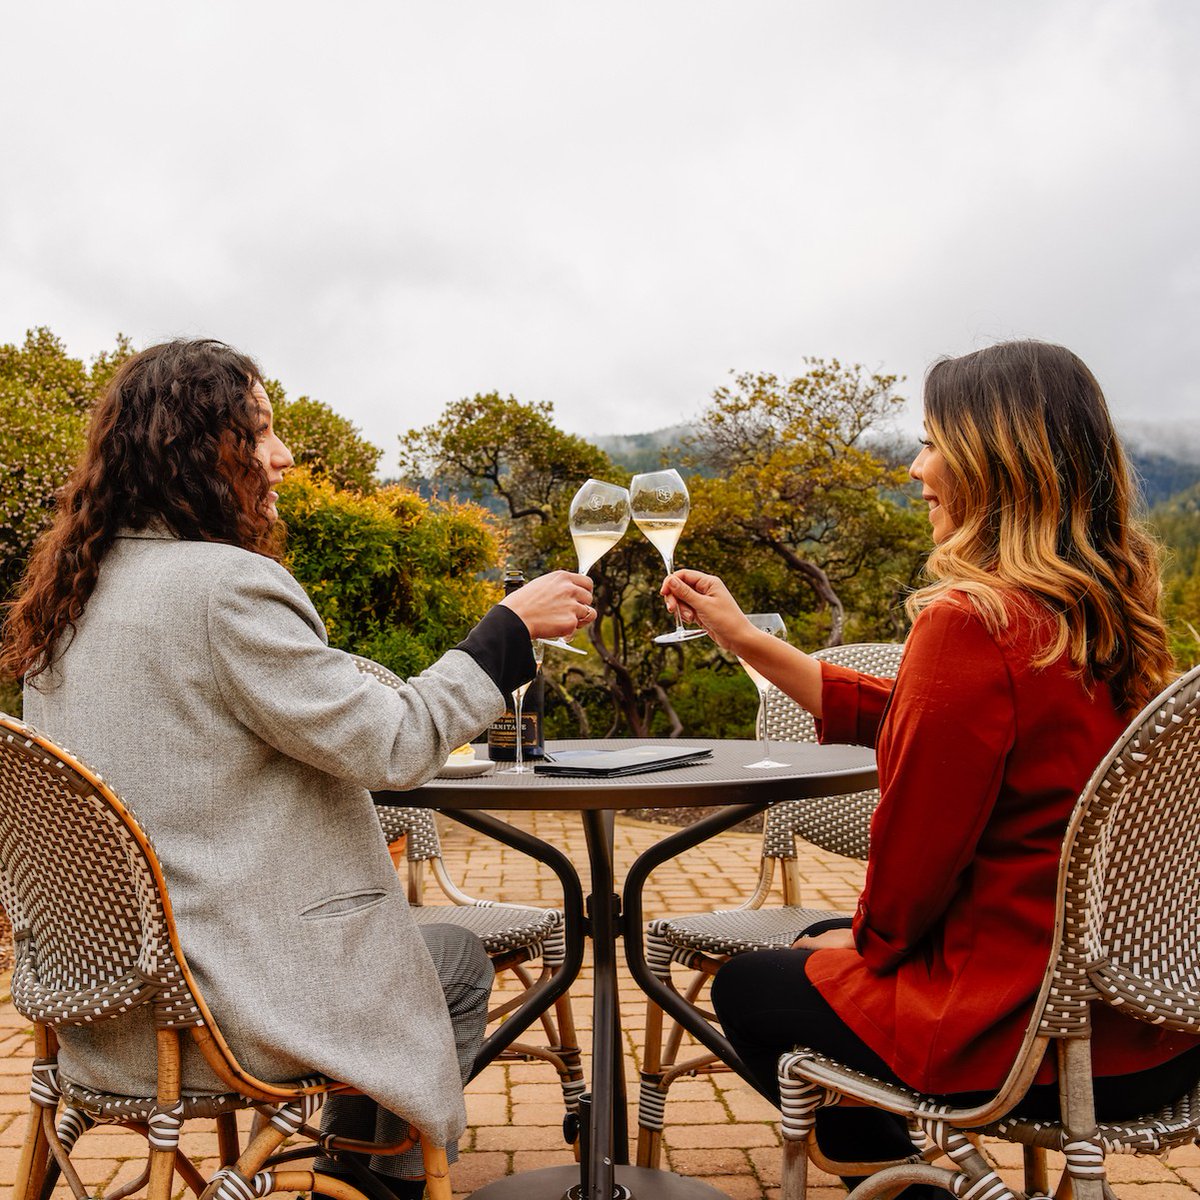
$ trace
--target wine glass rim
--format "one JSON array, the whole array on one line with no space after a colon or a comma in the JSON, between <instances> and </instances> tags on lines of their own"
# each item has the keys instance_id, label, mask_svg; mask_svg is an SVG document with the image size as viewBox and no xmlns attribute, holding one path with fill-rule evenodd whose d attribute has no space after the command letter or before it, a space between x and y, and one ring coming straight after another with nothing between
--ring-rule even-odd
<instances>
[{"instance_id":1,"label":"wine glass rim","mask_svg":"<svg viewBox=\"0 0 1200 1200\"><path fill-rule=\"evenodd\" d=\"M626 487L606 481L593 478L589 478L577 489L572 498L571 505L574 506L586 489L598 490L602 488L615 493L623 493L627 498L630 492Z\"/></svg>"},{"instance_id":2,"label":"wine glass rim","mask_svg":"<svg viewBox=\"0 0 1200 1200\"><path fill-rule=\"evenodd\" d=\"M634 474L631 478L630 488L632 489L634 483L656 476L673 475L683 484L684 482L682 477L678 470L674 468L666 468L649 472L643 472Z\"/></svg>"},{"instance_id":3,"label":"wine glass rim","mask_svg":"<svg viewBox=\"0 0 1200 1200\"><path fill-rule=\"evenodd\" d=\"M638 523L654 515L659 509L655 507L647 509L645 497L656 492L667 492L669 483L669 491L678 495L682 498L683 520L690 513L691 503L690 493L684 480L677 470L672 468L660 471L640 473L632 477L630 485L630 506L634 521ZM635 505L635 495L642 498L640 505ZM668 497L662 496L659 503L665 502Z\"/></svg>"},{"instance_id":4,"label":"wine glass rim","mask_svg":"<svg viewBox=\"0 0 1200 1200\"><path fill-rule=\"evenodd\" d=\"M599 485L608 490L604 492L597 490L585 492L586 484L577 491L569 506L568 513L568 525L573 533L579 514L589 508L592 497L600 497L604 502L599 505L599 511L608 510L610 517L608 523L621 526L622 535L630 520L630 496L628 490L620 485L609 484L602 481L588 481Z\"/></svg>"}]
</instances>

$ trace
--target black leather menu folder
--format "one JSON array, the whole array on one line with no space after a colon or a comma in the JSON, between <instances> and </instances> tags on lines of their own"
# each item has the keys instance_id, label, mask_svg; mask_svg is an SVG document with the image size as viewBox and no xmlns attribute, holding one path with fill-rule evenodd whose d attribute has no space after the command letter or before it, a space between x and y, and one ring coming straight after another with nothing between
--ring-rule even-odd
<instances>
[{"instance_id":1,"label":"black leather menu folder","mask_svg":"<svg viewBox=\"0 0 1200 1200\"><path fill-rule=\"evenodd\" d=\"M537 762L533 770L538 774L606 778L665 769L694 763L711 757L711 749L692 747L638 746L625 749L607 750L566 750L554 752L554 760Z\"/></svg>"}]
</instances>

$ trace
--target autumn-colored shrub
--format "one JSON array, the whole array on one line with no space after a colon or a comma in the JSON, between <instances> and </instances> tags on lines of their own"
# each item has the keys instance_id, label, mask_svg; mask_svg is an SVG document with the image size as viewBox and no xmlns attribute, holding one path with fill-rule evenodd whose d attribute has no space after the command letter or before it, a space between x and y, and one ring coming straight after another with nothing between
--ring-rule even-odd
<instances>
[{"instance_id":1,"label":"autumn-colored shrub","mask_svg":"<svg viewBox=\"0 0 1200 1200\"><path fill-rule=\"evenodd\" d=\"M367 495L340 489L304 468L296 468L281 485L278 509L287 527L287 563L312 599L327 628L331 645L375 659L404 677L419 672L457 642L500 596L500 587L480 575L499 565L502 547L501 534L486 511L473 504L450 501L428 501L402 486L384 486Z\"/></svg>"}]
</instances>

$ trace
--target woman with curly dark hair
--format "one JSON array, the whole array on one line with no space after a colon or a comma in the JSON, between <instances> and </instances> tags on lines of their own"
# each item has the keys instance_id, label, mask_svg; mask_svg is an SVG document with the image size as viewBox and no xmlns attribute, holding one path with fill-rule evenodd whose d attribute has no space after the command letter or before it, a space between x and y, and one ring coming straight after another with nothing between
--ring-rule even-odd
<instances>
[{"instance_id":1,"label":"woman with curly dark hair","mask_svg":"<svg viewBox=\"0 0 1200 1200\"><path fill-rule=\"evenodd\" d=\"M1059 852L1075 800L1126 724L1174 675L1162 620L1156 545L1132 517L1133 482L1099 385L1083 362L1063 347L1022 340L933 364L925 385L926 437L910 471L927 503L934 547L926 566L932 582L908 599L913 625L896 679L880 679L817 660L753 627L718 578L682 570L663 582L666 600L814 714L822 740L876 746L881 796L872 824L865 883L855 915L810 932L789 949L734 957L717 973L711 993L716 1011L762 1093L779 1103L775 1070L779 1055L801 1042L869 1074L967 1104L1001 1084L1023 1038L1052 945ZM1093 1045L1097 1112L1113 1119L1152 1108L1184 1093L1200 1072L1196 1039L1130 1020L1101 1005ZM817 1139L830 1158L872 1162L913 1153L902 1119L871 1110L822 1108L817 1117ZM1048 1059L1024 1104L1031 1113L1056 1111L1055 1065Z\"/></svg>"},{"instance_id":2,"label":"woman with curly dark hair","mask_svg":"<svg viewBox=\"0 0 1200 1200\"><path fill-rule=\"evenodd\" d=\"M238 1058L262 1079L292 1079L317 1071L350 1083L365 1095L326 1104L325 1128L361 1140L398 1141L408 1119L442 1143L460 1134L466 1121L461 1085L482 1035L492 968L478 941L450 926L415 926L374 813L369 789L413 787L432 776L454 747L474 737L504 711L506 696L536 673L530 639L571 634L594 617L588 578L561 571L532 581L492 609L462 643L400 689L383 686L328 644L324 628L305 591L280 564L275 490L293 459L276 433L258 365L218 341L166 342L123 364L95 409L82 459L63 492L55 521L38 544L6 621L2 666L25 680L25 718L97 768L139 815L163 863L185 952L200 986ZM129 1095L154 1095L153 1030L140 1009L114 1021L62 1030L60 1069L77 1084ZM420 1155L372 1159L371 1168L400 1196L419 1194ZM187 1089L221 1091L222 1087L190 1045L183 1066Z\"/></svg>"}]
</instances>

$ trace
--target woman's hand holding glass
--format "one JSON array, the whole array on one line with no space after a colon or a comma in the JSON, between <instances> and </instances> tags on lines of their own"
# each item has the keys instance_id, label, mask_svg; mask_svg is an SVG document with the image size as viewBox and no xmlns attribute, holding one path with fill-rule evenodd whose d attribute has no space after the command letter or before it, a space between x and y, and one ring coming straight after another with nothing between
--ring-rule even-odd
<instances>
[{"instance_id":1,"label":"woman's hand holding glass","mask_svg":"<svg viewBox=\"0 0 1200 1200\"><path fill-rule=\"evenodd\" d=\"M669 611L676 615L677 620L697 624L722 648L737 654L739 644L752 632L753 627L722 580L716 576L689 569L681 569L668 575L660 589Z\"/></svg>"},{"instance_id":2,"label":"woman's hand holding glass","mask_svg":"<svg viewBox=\"0 0 1200 1200\"><path fill-rule=\"evenodd\" d=\"M666 578L661 588L667 607L685 620L698 622L719 646L767 673L789 696L817 718L821 718L823 679L821 665L817 660L784 642L765 635L741 609L720 577L682 568Z\"/></svg>"}]
</instances>

